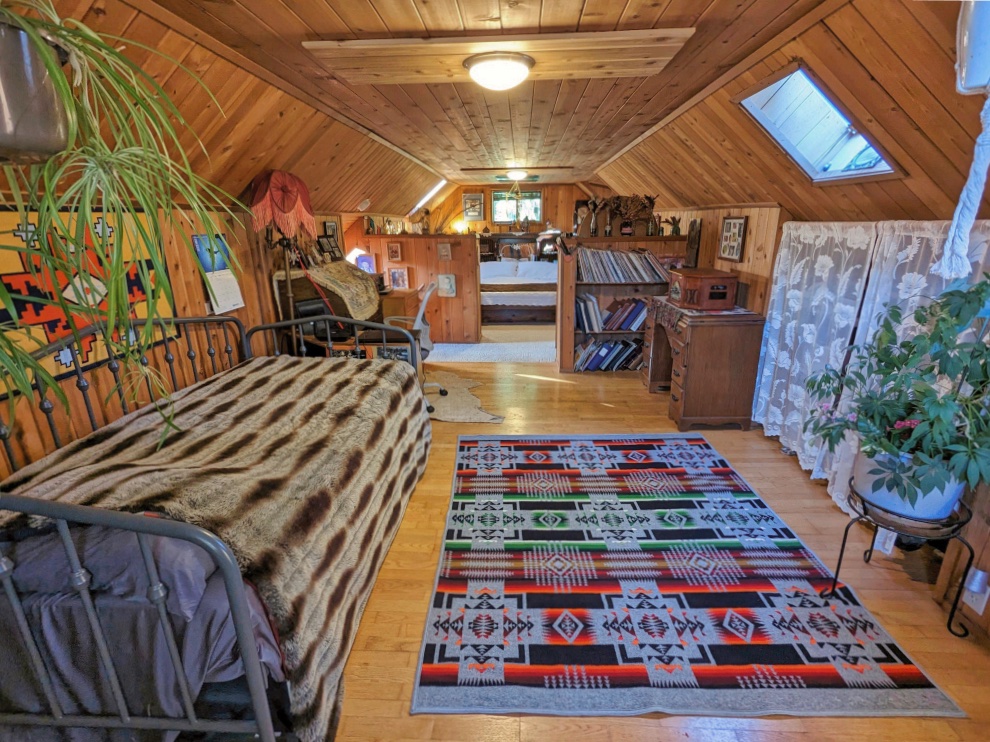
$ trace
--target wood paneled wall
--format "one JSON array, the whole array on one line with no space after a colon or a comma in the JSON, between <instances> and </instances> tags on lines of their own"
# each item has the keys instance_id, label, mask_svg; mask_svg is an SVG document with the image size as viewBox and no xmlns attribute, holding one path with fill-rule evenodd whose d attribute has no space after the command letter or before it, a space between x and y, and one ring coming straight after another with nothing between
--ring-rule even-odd
<instances>
[{"instance_id":1,"label":"wood paneled wall","mask_svg":"<svg viewBox=\"0 0 990 742\"><path fill-rule=\"evenodd\" d=\"M404 235L359 235L355 246L361 246L376 256L376 266L387 278L390 267L407 268L410 288L420 287L437 280L438 274L453 274L456 278L456 297L440 297L434 294L428 306L427 319L431 326L431 337L434 342L459 343L478 343L481 337L480 308L479 250L476 236L440 235L426 236ZM451 246L451 261L439 261L437 245L448 242ZM402 260L388 261L387 245L391 243L399 244Z\"/></svg>"},{"instance_id":2,"label":"wood paneled wall","mask_svg":"<svg viewBox=\"0 0 990 742\"><path fill-rule=\"evenodd\" d=\"M223 232L240 265L238 276L245 307L226 314L240 319L246 328L276 320L270 279L271 251L261 245L249 225L249 218L246 214L239 224L229 219L224 223ZM207 314L208 293L198 269L195 256L186 248L180 233L166 234L165 251L176 317L203 316ZM17 405L11 442L19 461L35 460L54 450L45 419L34 403L22 397ZM74 379L66 379L59 384L70 400L72 414L68 416L56 400L55 420L62 442L67 443L91 432L83 401ZM93 388L92 393L97 421L101 425L119 418L124 412L113 395L113 377L104 366L89 375ZM212 371L205 340L199 332L186 332L180 342L183 353L190 338L197 353L197 364L201 378ZM194 382L194 376L186 358L178 358L176 369L180 389ZM153 350L152 366L165 370L164 347L160 345ZM182 230L186 237L205 232L200 224L192 222ZM147 402L150 396L142 384L136 387L138 405ZM10 467L4 456L0 455L0 479L10 473ZM267 352L263 339L255 343L254 352ZM223 337L214 335L214 347L223 348ZM134 410L134 400L128 399L129 408ZM111 399L105 410L99 404ZM163 377L170 389L170 380ZM173 347L176 357L181 354Z\"/></svg>"},{"instance_id":3,"label":"wood paneled wall","mask_svg":"<svg viewBox=\"0 0 990 742\"><path fill-rule=\"evenodd\" d=\"M405 156L250 73L121 0L56 0L55 7L66 17L79 18L99 32L122 36L161 52L171 60L124 41L129 56L163 86L199 138L184 136L183 144L195 171L236 196L242 193L256 174L268 168L292 171L308 185L315 210L335 212L354 211L366 197L372 201L371 210L387 213L406 213L441 177ZM196 83L179 65L198 75L216 98Z\"/></svg>"},{"instance_id":4,"label":"wood paneled wall","mask_svg":"<svg viewBox=\"0 0 990 742\"><path fill-rule=\"evenodd\" d=\"M588 199L587 195L575 184L563 184L519 183L522 191L542 191L542 223L531 226L531 231L538 232L544 230L546 220L564 232L570 232L573 227L574 201ZM464 193L484 193L484 221L466 223L471 231L482 232L486 227L492 232L508 232L511 225L497 224L492 221L492 191L508 190L512 183L496 185L484 185L460 186L454 189L446 199L434 208L434 213L446 214L452 211L456 214L452 222L463 218L462 197Z\"/></svg>"},{"instance_id":5,"label":"wood paneled wall","mask_svg":"<svg viewBox=\"0 0 990 742\"><path fill-rule=\"evenodd\" d=\"M616 191L661 193L657 206L680 207L729 203L778 203L798 220L950 219L971 161L983 97L957 95L954 85L956 2L915 2L911 0L853 0L783 46L598 172ZM888 152L907 175L901 178L816 186L733 98L795 60L802 60L879 146ZM980 213L990 217L990 193Z\"/></svg>"},{"instance_id":6,"label":"wood paneled wall","mask_svg":"<svg viewBox=\"0 0 990 742\"><path fill-rule=\"evenodd\" d=\"M681 210L666 210L659 212L660 218L680 217L682 234L686 235L691 219L701 219L702 227L698 265L735 273L739 276L740 288L739 304L751 310L765 315L769 298L773 268L783 223L790 219L790 215L783 209L775 205L740 205L703 209ZM721 260L717 257L723 218L730 217L748 217L741 262Z\"/></svg>"}]
</instances>

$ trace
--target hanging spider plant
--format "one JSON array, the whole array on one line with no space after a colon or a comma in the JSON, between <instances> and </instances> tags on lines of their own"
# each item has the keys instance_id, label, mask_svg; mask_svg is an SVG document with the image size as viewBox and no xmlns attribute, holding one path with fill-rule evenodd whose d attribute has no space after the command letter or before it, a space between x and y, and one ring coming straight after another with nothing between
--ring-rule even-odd
<instances>
[{"instance_id":1,"label":"hanging spider plant","mask_svg":"<svg viewBox=\"0 0 990 742\"><path fill-rule=\"evenodd\" d=\"M35 281L44 287L50 298L29 297L31 301L58 307L75 337L87 325L102 325L101 339L126 371L162 387L140 360L156 340L153 322L135 334L128 329L132 308L128 295L128 275L137 274L147 294L141 314L152 320L161 317L160 303L173 302L166 270L163 235L179 235L189 251L195 250L183 227L198 222L212 239L219 221L237 217L231 209L236 199L194 173L179 136L192 132L161 86L123 53L127 46L156 51L119 37L101 36L77 20L60 18L50 0L0 0L0 23L23 32L42 61L65 114L67 146L44 162L3 164L0 182L0 205L15 209L24 230L30 213L34 229L28 245L9 231L0 233L0 249L22 252ZM30 396L34 378L66 400L48 370L31 355L37 348L25 347L14 299L20 299L0 284L0 298L10 318L0 326L0 372L13 416L14 392ZM92 226L100 219L117 227L116 239ZM80 294L104 297L96 304L78 301ZM74 286L63 287L59 278L72 277Z\"/></svg>"}]
</instances>

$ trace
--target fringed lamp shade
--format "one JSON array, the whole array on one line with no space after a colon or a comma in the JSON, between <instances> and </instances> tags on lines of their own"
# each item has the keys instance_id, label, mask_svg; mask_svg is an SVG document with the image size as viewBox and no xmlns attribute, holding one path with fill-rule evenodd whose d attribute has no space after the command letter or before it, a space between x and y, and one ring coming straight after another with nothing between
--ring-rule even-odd
<instances>
[{"instance_id":1,"label":"fringed lamp shade","mask_svg":"<svg viewBox=\"0 0 990 742\"><path fill-rule=\"evenodd\" d=\"M299 178L285 171L274 170L264 172L256 177L252 183L250 204L253 218L253 227L258 233L263 231L272 224L286 237L294 237L300 230L315 240L317 233L316 223L307 187Z\"/></svg>"}]
</instances>

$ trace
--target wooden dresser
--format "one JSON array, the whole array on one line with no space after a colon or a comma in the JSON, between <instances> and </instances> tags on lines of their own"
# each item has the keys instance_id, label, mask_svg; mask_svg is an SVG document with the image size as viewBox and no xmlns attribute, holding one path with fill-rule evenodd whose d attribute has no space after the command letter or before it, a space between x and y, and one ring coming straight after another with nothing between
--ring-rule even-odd
<instances>
[{"instance_id":1,"label":"wooden dresser","mask_svg":"<svg viewBox=\"0 0 990 742\"><path fill-rule=\"evenodd\" d=\"M679 309L669 304L666 297L653 297L650 304L644 344L646 363L642 371L643 380L650 392L670 389L669 415L678 425L679 430L684 431L697 424L739 424L743 430L749 430L764 322L763 316L737 308L734 312L707 312Z\"/></svg>"}]
</instances>

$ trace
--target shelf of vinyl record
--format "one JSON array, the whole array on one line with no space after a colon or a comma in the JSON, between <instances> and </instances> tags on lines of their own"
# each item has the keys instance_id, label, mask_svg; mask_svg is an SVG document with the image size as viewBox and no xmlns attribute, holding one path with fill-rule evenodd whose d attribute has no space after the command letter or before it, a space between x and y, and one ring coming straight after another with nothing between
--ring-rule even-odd
<instances>
[{"instance_id":1,"label":"shelf of vinyl record","mask_svg":"<svg viewBox=\"0 0 990 742\"><path fill-rule=\"evenodd\" d=\"M558 359L560 370L567 372L616 371L636 371L645 364L643 346L649 297L666 294L669 281L669 268L683 261L683 255L660 255L650 252L633 252L614 247L610 250L599 250L579 246L569 260L562 261L558 297Z\"/></svg>"}]
</instances>

